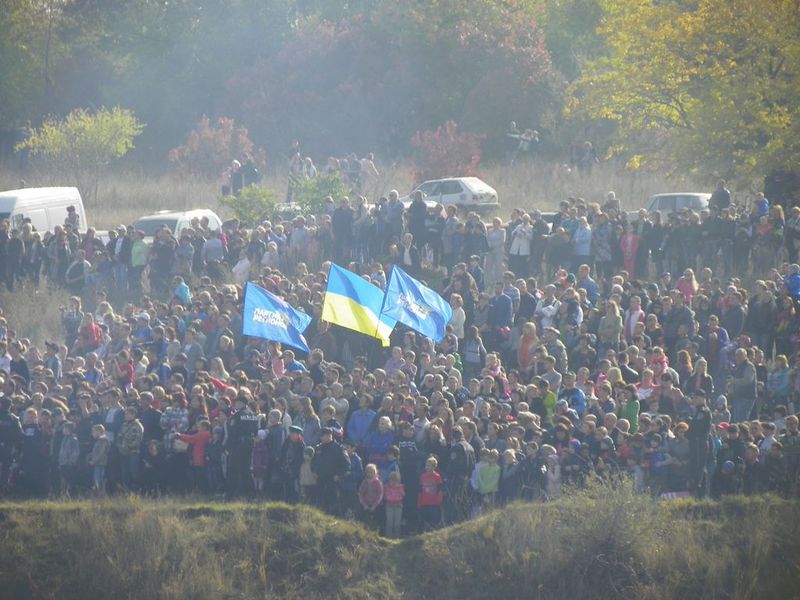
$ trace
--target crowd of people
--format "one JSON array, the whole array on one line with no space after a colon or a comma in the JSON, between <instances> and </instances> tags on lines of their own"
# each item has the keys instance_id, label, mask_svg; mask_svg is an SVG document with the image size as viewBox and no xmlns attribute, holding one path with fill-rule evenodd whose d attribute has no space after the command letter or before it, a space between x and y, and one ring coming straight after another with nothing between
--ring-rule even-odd
<instances>
[{"instance_id":1,"label":"crowd of people","mask_svg":"<svg viewBox=\"0 0 800 600\"><path fill-rule=\"evenodd\" d=\"M29 496L188 493L312 503L333 514L358 517L393 538L465 519L516 501L550 501L594 481L631 482L639 492L662 496L773 492L797 497L800 490L800 267L795 263L800 242L800 207L794 207L784 223L781 208L761 196L744 212L733 206L722 182L705 213L627 215L612 192L601 206L570 197L547 222L539 211L514 210L508 222L460 213L456 206L429 208L420 195L406 209L393 192L370 208L363 199L332 202L329 214L267 220L250 231L233 222L214 232L200 220L178 238L164 228L149 246L134 229L123 227L106 245L67 226L42 236L76 258L56 263L46 244L39 271L14 271L14 282L31 291L41 277L73 294L62 310L63 334L39 346L26 338L23 324L0 319L0 494ZM330 257L381 288L395 264L438 289L454 310L444 338L436 343L398 325L390 346L319 319ZM253 281L314 318L306 333L309 355L270 341L242 336L242 292L245 281ZM0 225L2 256L39 235L28 227L16 233ZM757 251L763 233L771 245L769 261ZM382 232L365 244L364 223ZM739 236L746 230L747 253Z\"/></svg>"}]
</instances>

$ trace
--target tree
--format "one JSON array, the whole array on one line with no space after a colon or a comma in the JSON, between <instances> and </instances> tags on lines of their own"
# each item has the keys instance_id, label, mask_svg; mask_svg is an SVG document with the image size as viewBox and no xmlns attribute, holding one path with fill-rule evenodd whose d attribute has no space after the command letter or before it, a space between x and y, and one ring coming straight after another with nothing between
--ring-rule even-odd
<instances>
[{"instance_id":1,"label":"tree","mask_svg":"<svg viewBox=\"0 0 800 600\"><path fill-rule=\"evenodd\" d=\"M498 137L504 145L507 122L514 118L527 126L538 127L544 113L553 108L561 80L552 69L542 30L537 26L538 3L531 0L411 0L399 3L394 0L376 0L358 4L367 8L355 15L348 11L335 22L313 17L302 18L280 51L238 68L228 80L225 113L235 115L256 135L287 146L292 139L301 139L305 153L334 154L345 149L363 152L373 150L395 156L407 150L409 140L416 130L434 128L452 118L474 132Z\"/></svg>"},{"instance_id":2,"label":"tree","mask_svg":"<svg viewBox=\"0 0 800 600\"><path fill-rule=\"evenodd\" d=\"M618 125L615 152L626 153L632 166L655 164L713 179L721 176L753 181L775 170L795 168L800 160L800 23L797 0L697 0L689 3L681 0L605 0L601 31L610 53L591 62L571 89L570 115L613 121Z\"/></svg>"},{"instance_id":3,"label":"tree","mask_svg":"<svg viewBox=\"0 0 800 600\"><path fill-rule=\"evenodd\" d=\"M454 121L449 121L434 131L417 132L412 138L411 143L416 150L414 173L416 183L431 179L450 176L471 176L480 161L480 136L474 134L458 132L458 126Z\"/></svg>"},{"instance_id":4,"label":"tree","mask_svg":"<svg viewBox=\"0 0 800 600\"><path fill-rule=\"evenodd\" d=\"M246 227L253 227L257 226L266 219L273 216L278 205L277 197L273 191L253 185L242 189L238 196L222 196L219 203L231 209L242 225Z\"/></svg>"},{"instance_id":5,"label":"tree","mask_svg":"<svg viewBox=\"0 0 800 600\"><path fill-rule=\"evenodd\" d=\"M64 120L49 119L39 128L35 129L27 140L19 144L17 149L28 148L32 155L41 157L74 177L81 192L88 199L95 199L102 171L111 161L121 158L134 146L134 139L142 132L143 126L130 111L116 107L110 110L102 108L93 113L80 109L73 110Z\"/></svg>"},{"instance_id":6,"label":"tree","mask_svg":"<svg viewBox=\"0 0 800 600\"><path fill-rule=\"evenodd\" d=\"M312 179L303 179L296 184L293 191L293 199L303 212L310 214L319 214L323 212L325 197L331 197L335 202L352 192L339 173L333 173L329 175L320 175Z\"/></svg>"},{"instance_id":7,"label":"tree","mask_svg":"<svg viewBox=\"0 0 800 600\"><path fill-rule=\"evenodd\" d=\"M233 119L221 117L213 127L208 117L204 115L188 136L185 144L172 149L169 153L169 160L175 164L179 170L187 173L212 177L218 176L233 160L248 155L261 167L265 165L265 155L262 149L256 150L254 144L250 139L246 128L237 126Z\"/></svg>"}]
</instances>

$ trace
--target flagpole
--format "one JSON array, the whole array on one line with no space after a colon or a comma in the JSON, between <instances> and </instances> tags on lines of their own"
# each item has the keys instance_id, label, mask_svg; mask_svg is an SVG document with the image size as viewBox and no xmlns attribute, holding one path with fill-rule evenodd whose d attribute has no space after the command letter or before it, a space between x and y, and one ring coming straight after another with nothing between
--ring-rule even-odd
<instances>
[{"instance_id":1,"label":"flagpole","mask_svg":"<svg viewBox=\"0 0 800 600\"><path fill-rule=\"evenodd\" d=\"M245 282L245 286L243 295L242 300L242 315L241 334L243 338L247 335L244 333L245 325L245 320L244 316L245 311L244 308L246 305L246 297L250 286L250 282Z\"/></svg>"},{"instance_id":2,"label":"flagpole","mask_svg":"<svg viewBox=\"0 0 800 600\"><path fill-rule=\"evenodd\" d=\"M391 272L386 284L386 288L384 291L382 303L380 312L378 315L378 322L376 325L376 333L375 337L378 337L378 331L380 324L382 315L383 315L388 295L388 291L390 288L391 282L395 275L395 271L398 267L396 265L392 265Z\"/></svg>"}]
</instances>

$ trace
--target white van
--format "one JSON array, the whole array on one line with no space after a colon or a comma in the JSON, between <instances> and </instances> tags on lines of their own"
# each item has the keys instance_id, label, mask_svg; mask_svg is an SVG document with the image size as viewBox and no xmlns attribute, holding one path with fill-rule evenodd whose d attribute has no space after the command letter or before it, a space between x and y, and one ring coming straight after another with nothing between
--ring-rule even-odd
<instances>
[{"instance_id":1,"label":"white van","mask_svg":"<svg viewBox=\"0 0 800 600\"><path fill-rule=\"evenodd\" d=\"M79 232L86 233L87 223L83 202L78 189L74 187L43 187L41 188L27 188L0 192L0 220L9 219L12 229L21 229L24 219L29 218L33 227L39 232L52 231L58 225L64 225L68 212L68 207L73 207L79 218Z\"/></svg>"}]
</instances>

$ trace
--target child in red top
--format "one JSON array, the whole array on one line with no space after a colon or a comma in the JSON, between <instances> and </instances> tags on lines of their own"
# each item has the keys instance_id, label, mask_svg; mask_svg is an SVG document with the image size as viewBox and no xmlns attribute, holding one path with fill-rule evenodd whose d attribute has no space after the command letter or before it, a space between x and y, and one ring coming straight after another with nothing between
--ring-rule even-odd
<instances>
[{"instance_id":1,"label":"child in red top","mask_svg":"<svg viewBox=\"0 0 800 600\"><path fill-rule=\"evenodd\" d=\"M191 456L191 461L195 490L202 490L206 488L207 481L206 468L206 448L211 438L211 423L206 420L202 420L197 423L197 432L193 434L177 434L175 438L190 444Z\"/></svg>"},{"instance_id":2,"label":"child in red top","mask_svg":"<svg viewBox=\"0 0 800 600\"><path fill-rule=\"evenodd\" d=\"M425 466L425 470L420 477L420 491L418 495L417 504L419 508L421 521L424 529L427 530L433 529L439 526L441 522L441 507L443 502L442 479L440 475L436 470L438 466L438 460L434 457L429 457L426 462Z\"/></svg>"},{"instance_id":3,"label":"child in red top","mask_svg":"<svg viewBox=\"0 0 800 600\"><path fill-rule=\"evenodd\" d=\"M389 475L389 481L384 487L384 497L386 513L386 520L385 535L389 538L400 538L401 532L402 510L405 493L404 487L401 481L400 472L394 469Z\"/></svg>"}]
</instances>

